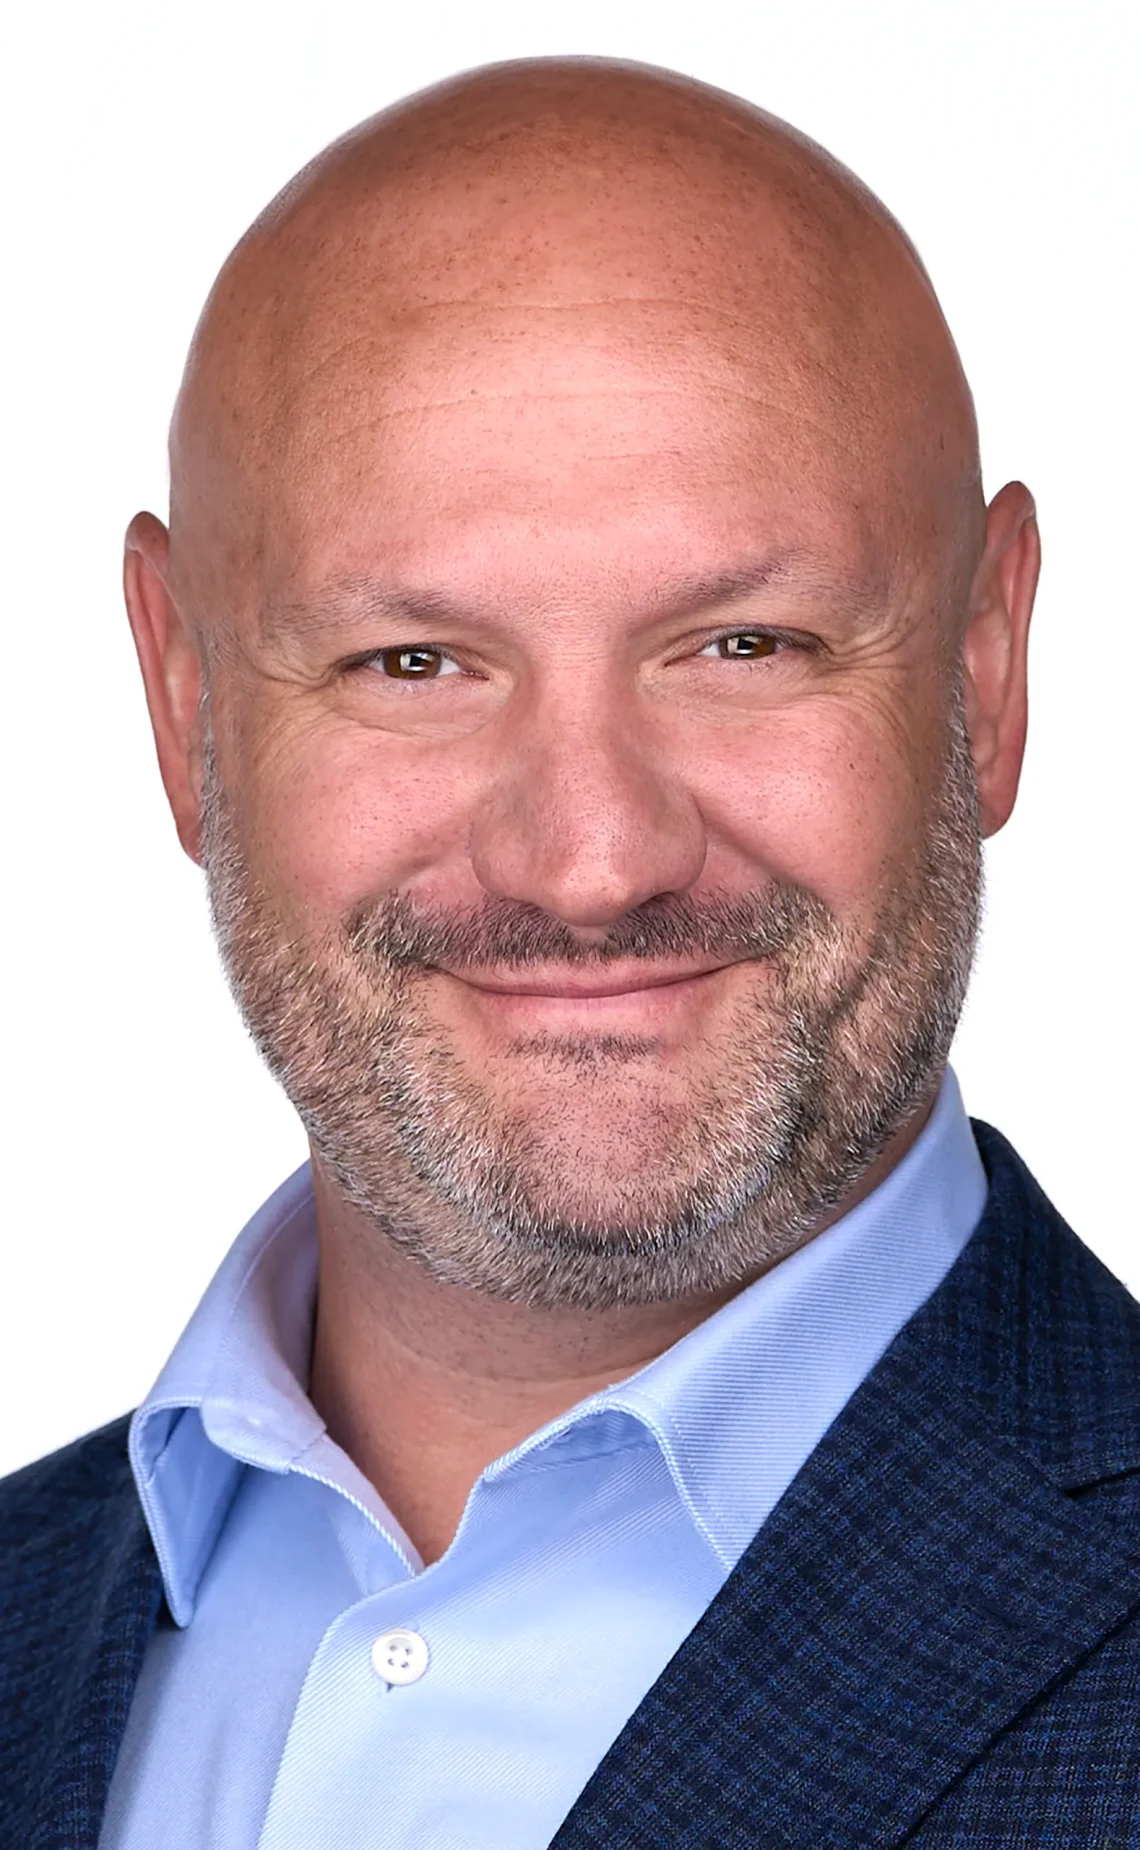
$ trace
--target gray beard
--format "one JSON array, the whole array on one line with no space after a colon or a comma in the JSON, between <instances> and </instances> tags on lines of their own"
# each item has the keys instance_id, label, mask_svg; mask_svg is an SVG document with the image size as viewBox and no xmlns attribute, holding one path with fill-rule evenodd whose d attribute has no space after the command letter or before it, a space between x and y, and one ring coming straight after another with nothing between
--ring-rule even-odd
<instances>
[{"instance_id":1,"label":"gray beard","mask_svg":"<svg viewBox=\"0 0 1140 1850\"><path fill-rule=\"evenodd\" d=\"M258 1048L300 1115L319 1163L366 1223L440 1281L536 1308L600 1309L710 1295L744 1283L810 1238L934 1089L945 1066L971 972L983 891L977 788L959 679L951 706L942 774L920 849L896 869L869 945L861 949L824 901L791 882L743 899L654 900L620 918L602 942L583 946L561 922L531 906L490 900L475 915L427 913L396 893L367 904L321 940L299 941L250 865L218 767L206 710L201 845L218 945L233 993ZM584 1097L619 1082L633 1100L653 1072L651 1051L633 1036L530 1037L525 1052L562 1085L575 1138L561 1140L557 1121L501 1105L417 1005L417 983L439 961L453 971L720 954L729 959L767 959L771 981L754 1003L739 1008L716 1069L677 1109L652 1095L631 1112L627 1134L643 1145L614 1180L614 1147L603 1121L585 1145L580 1130Z\"/></svg>"}]
</instances>

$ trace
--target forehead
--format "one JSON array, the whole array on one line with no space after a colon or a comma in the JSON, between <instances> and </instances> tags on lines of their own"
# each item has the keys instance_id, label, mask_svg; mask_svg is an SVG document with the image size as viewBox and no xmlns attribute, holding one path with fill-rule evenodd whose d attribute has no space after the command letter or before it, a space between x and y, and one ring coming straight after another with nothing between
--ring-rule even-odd
<instances>
[{"instance_id":1,"label":"forehead","mask_svg":"<svg viewBox=\"0 0 1140 1850\"><path fill-rule=\"evenodd\" d=\"M557 578L638 571L649 561L665 580L718 569L727 561L762 551L822 553L857 575L877 550L888 458L845 407L833 357L817 347L809 358L774 325L687 301L628 296L601 300L442 303L322 334L321 351L277 381L277 399L268 409L259 484L266 589L293 597L324 583L382 572L443 581L509 569L525 595L528 572L546 588Z\"/></svg>"}]
</instances>

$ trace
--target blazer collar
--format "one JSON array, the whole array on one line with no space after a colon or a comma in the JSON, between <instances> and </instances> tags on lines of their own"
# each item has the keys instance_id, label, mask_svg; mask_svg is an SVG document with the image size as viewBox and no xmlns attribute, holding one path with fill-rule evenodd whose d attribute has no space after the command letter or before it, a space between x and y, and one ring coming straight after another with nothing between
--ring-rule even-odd
<instances>
[{"instance_id":1,"label":"blazer collar","mask_svg":"<svg viewBox=\"0 0 1140 1850\"><path fill-rule=\"evenodd\" d=\"M770 1850L869 1850L898 1843L999 1731L1140 1603L1140 1553L1088 1499L1073 1500L1065 1490L1140 1467L1140 1309L1065 1227L1003 1138L974 1125L991 1184L986 1214L965 1253L844 1410L584 1789L550 1850L670 1844L672 1850L704 1850L760 1841Z\"/></svg>"}]
</instances>

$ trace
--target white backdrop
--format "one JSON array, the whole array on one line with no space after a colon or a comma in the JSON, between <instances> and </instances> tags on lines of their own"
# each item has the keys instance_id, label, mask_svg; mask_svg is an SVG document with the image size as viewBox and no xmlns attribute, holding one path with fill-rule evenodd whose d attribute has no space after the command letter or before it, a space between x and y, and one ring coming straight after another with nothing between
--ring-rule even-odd
<instances>
[{"instance_id":1,"label":"white backdrop","mask_svg":"<svg viewBox=\"0 0 1140 1850\"><path fill-rule=\"evenodd\" d=\"M163 800L118 590L121 531L137 506L165 510L164 428L198 305L226 251L267 198L324 142L395 97L473 63L534 53L595 52L670 65L748 95L818 137L877 189L915 237L938 286L977 395L988 489L1020 474L1038 494L1047 555L1033 647L1031 738L1018 812L988 850L989 908L980 961L955 1056L969 1108L1009 1134L1063 1211L1113 1268L1140 1290L1140 1230L1132 1174L1137 1023L1133 958L1138 652L1135 584L1137 45L1129 0L1051 6L1030 0L552 0L530 9L502 0L460 5L139 0L23 8L3 47L7 284L0 303L4 388L4 748L8 800L6 1196L0 1336L0 1472L124 1411L146 1391L220 1256L252 1208L304 1154L300 1128L251 1053L216 968L198 873L181 858Z\"/></svg>"}]
</instances>

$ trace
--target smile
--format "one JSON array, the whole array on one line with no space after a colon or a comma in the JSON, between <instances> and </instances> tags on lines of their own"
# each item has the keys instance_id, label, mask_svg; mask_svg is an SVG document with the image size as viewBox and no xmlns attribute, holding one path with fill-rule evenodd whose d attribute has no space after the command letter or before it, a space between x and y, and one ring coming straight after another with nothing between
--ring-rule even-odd
<instances>
[{"instance_id":1,"label":"smile","mask_svg":"<svg viewBox=\"0 0 1140 1850\"><path fill-rule=\"evenodd\" d=\"M713 978L730 966L719 964L704 968L670 969L652 967L550 972L549 976L527 971L516 976L468 975L443 971L485 1001L496 1014L571 1018L581 1022L583 1018L600 1017L610 1022L617 1016L626 1015L643 1024L647 1017L669 1013L703 996Z\"/></svg>"}]
</instances>

